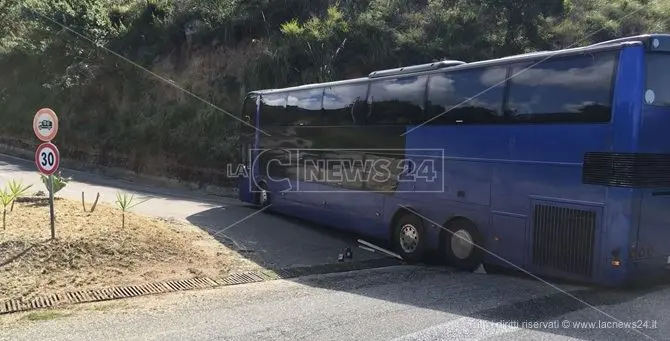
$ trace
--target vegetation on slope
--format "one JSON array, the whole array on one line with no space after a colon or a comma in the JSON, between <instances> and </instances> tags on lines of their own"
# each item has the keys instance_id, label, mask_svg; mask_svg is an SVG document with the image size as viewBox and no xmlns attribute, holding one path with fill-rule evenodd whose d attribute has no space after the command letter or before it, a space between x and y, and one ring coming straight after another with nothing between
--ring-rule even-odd
<instances>
[{"instance_id":1,"label":"vegetation on slope","mask_svg":"<svg viewBox=\"0 0 670 341\"><path fill-rule=\"evenodd\" d=\"M670 4L659 0L345 0L335 1L321 0L0 0L0 115L0 143L28 146L35 144L29 124L35 111L41 107L53 107L61 117L61 128L56 141L64 157L146 173L219 184L225 181L225 164L237 162L236 123L225 112L237 113L242 95L248 90L359 76L374 70L449 58L470 61L523 52L575 46L633 34L666 31L670 28Z\"/></svg>"}]
</instances>

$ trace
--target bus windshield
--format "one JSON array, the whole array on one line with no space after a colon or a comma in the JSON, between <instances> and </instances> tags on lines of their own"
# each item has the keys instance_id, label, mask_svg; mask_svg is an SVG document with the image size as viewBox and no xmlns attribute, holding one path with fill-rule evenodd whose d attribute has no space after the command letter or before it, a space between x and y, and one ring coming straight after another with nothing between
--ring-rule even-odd
<instances>
[{"instance_id":1,"label":"bus windshield","mask_svg":"<svg viewBox=\"0 0 670 341\"><path fill-rule=\"evenodd\" d=\"M647 57L646 77L647 81L646 88L645 99L647 103L659 106L670 106L670 53L650 53Z\"/></svg>"}]
</instances>

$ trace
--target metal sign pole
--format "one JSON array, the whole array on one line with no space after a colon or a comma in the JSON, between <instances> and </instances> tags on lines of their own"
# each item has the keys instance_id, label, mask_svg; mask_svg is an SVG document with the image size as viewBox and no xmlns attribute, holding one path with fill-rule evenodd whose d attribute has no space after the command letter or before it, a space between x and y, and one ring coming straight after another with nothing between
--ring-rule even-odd
<instances>
[{"instance_id":1,"label":"metal sign pole","mask_svg":"<svg viewBox=\"0 0 670 341\"><path fill-rule=\"evenodd\" d=\"M53 175L49 175L49 194L50 216L51 238L51 239L55 239L55 225L54 204L54 180Z\"/></svg>"},{"instance_id":2,"label":"metal sign pole","mask_svg":"<svg viewBox=\"0 0 670 341\"><path fill-rule=\"evenodd\" d=\"M59 126L58 117L52 109L45 108L38 110L33 119L33 130L37 138L43 142L37 148L35 156L35 162L38 169L42 174L48 176L47 186L49 191L50 222L51 232L51 240L55 239L55 225L54 202L54 173L58 169L60 161L60 154L57 147L51 142L56 136Z\"/></svg>"}]
</instances>

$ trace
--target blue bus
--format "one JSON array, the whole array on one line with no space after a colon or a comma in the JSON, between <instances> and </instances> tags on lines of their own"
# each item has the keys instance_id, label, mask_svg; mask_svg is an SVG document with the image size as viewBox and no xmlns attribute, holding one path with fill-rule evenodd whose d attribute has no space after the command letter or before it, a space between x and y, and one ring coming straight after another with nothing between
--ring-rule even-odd
<instances>
[{"instance_id":1,"label":"blue bus","mask_svg":"<svg viewBox=\"0 0 670 341\"><path fill-rule=\"evenodd\" d=\"M469 272L483 264L487 270L519 269L541 276L618 286L664 277L670 267L670 136L670 84L670 34L646 34L575 48L526 54L479 62L446 61L378 71L361 78L248 93L242 105L242 160L246 171L239 179L240 200L268 209L387 242L404 260L420 261L430 250L455 267Z\"/></svg>"}]
</instances>

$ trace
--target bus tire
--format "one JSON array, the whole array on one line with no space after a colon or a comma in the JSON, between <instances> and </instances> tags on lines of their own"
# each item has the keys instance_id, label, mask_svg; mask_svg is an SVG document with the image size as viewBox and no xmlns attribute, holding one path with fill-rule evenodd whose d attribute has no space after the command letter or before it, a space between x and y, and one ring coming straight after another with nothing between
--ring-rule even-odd
<instances>
[{"instance_id":1,"label":"bus tire","mask_svg":"<svg viewBox=\"0 0 670 341\"><path fill-rule=\"evenodd\" d=\"M483 261L482 240L481 235L473 223L465 219L459 219L447 224L444 236L444 247L443 249L447 263L461 270L471 272L477 270Z\"/></svg>"},{"instance_id":2,"label":"bus tire","mask_svg":"<svg viewBox=\"0 0 670 341\"><path fill-rule=\"evenodd\" d=\"M393 245L396 252L406 261L410 263L420 262L424 258L425 250L425 232L422 219L415 215L407 212L394 221L393 240Z\"/></svg>"}]
</instances>

